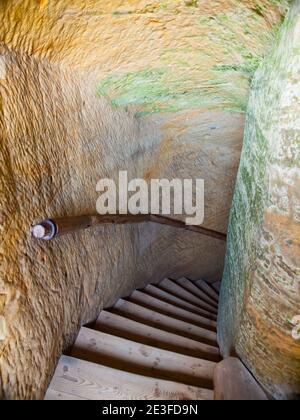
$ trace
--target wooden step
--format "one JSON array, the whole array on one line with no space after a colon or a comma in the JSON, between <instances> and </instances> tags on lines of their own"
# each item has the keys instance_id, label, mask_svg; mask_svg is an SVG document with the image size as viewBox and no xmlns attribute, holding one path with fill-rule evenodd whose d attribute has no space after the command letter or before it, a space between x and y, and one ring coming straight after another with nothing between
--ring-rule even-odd
<instances>
[{"instance_id":1,"label":"wooden step","mask_svg":"<svg viewBox=\"0 0 300 420\"><path fill-rule=\"evenodd\" d=\"M207 294L208 295L218 304L219 300L219 296L213 288L213 287L204 281L203 280L199 280L195 282L196 286L194 287L197 287Z\"/></svg>"},{"instance_id":2,"label":"wooden step","mask_svg":"<svg viewBox=\"0 0 300 420\"><path fill-rule=\"evenodd\" d=\"M185 300L188 302L193 304L214 314L215 315L217 315L217 309L209 305L205 302L179 285L173 281L168 279L164 279L163 281L159 283L159 287L168 292L173 294L181 299Z\"/></svg>"},{"instance_id":3,"label":"wooden step","mask_svg":"<svg viewBox=\"0 0 300 420\"><path fill-rule=\"evenodd\" d=\"M220 361L219 349L213 346L211 346L171 333L139 323L110 312L102 311L95 325L95 329L121 337L147 345L194 357L208 360L218 362Z\"/></svg>"},{"instance_id":4,"label":"wooden step","mask_svg":"<svg viewBox=\"0 0 300 420\"><path fill-rule=\"evenodd\" d=\"M219 281L214 283L213 282L212 286L215 291L216 291L218 296L219 296L221 287L221 282Z\"/></svg>"},{"instance_id":5,"label":"wooden step","mask_svg":"<svg viewBox=\"0 0 300 420\"><path fill-rule=\"evenodd\" d=\"M185 278L180 278L182 279L175 280L175 282L185 289L187 290L207 303L211 306L216 309L218 309L218 304L215 300L210 297L210 294L196 286L194 283L189 280ZM209 289L211 290L211 287L207 285L208 284L204 282Z\"/></svg>"},{"instance_id":6,"label":"wooden step","mask_svg":"<svg viewBox=\"0 0 300 420\"><path fill-rule=\"evenodd\" d=\"M230 401L242 401L249 400L247 401L268 400L267 396L259 384L257 383L255 379L238 358L228 358L218 364L214 374L215 396L215 400Z\"/></svg>"},{"instance_id":7,"label":"wooden step","mask_svg":"<svg viewBox=\"0 0 300 420\"><path fill-rule=\"evenodd\" d=\"M191 312L174 305L165 302L140 291L134 291L128 300L129 301L152 310L171 317L205 328L212 331L216 331L217 326L216 322L200 316Z\"/></svg>"},{"instance_id":8,"label":"wooden step","mask_svg":"<svg viewBox=\"0 0 300 420\"><path fill-rule=\"evenodd\" d=\"M210 345L217 347L217 337L216 333L183 321L178 320L173 318L156 312L122 299L119 300L112 309L113 312L131 319L138 322L176 334Z\"/></svg>"},{"instance_id":9,"label":"wooden step","mask_svg":"<svg viewBox=\"0 0 300 420\"><path fill-rule=\"evenodd\" d=\"M215 321L217 320L217 316L207 311L202 309L197 306L179 298L176 296L156 286L149 284L145 288L141 290L149 295L159 299L167 303L169 303L193 313L200 315L208 319Z\"/></svg>"},{"instance_id":10,"label":"wooden step","mask_svg":"<svg viewBox=\"0 0 300 420\"><path fill-rule=\"evenodd\" d=\"M59 362L50 386L50 391L53 397L53 391L64 393L91 400L213 400L213 392L209 390L168 381L146 377L126 372L66 356L62 356Z\"/></svg>"},{"instance_id":11,"label":"wooden step","mask_svg":"<svg viewBox=\"0 0 300 420\"><path fill-rule=\"evenodd\" d=\"M87 398L83 398L78 396L69 394L65 392L61 392L53 389L52 388L48 388L47 392L44 399L47 400L65 400L69 401L74 400L87 400Z\"/></svg>"},{"instance_id":12,"label":"wooden step","mask_svg":"<svg viewBox=\"0 0 300 420\"><path fill-rule=\"evenodd\" d=\"M98 331L82 327L70 355L74 357L121 370L125 370L132 373L164 379L204 388L213 389L213 380L214 370L217 364L212 362L191 357L149 346Z\"/></svg>"}]
</instances>

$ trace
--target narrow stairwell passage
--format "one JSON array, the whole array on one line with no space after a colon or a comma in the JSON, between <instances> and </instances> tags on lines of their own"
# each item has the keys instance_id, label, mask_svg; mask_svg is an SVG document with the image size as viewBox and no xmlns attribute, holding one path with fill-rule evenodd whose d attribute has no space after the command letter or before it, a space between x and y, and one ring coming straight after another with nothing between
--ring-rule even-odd
<instances>
[{"instance_id":1,"label":"narrow stairwell passage","mask_svg":"<svg viewBox=\"0 0 300 420\"><path fill-rule=\"evenodd\" d=\"M103 310L92 328L82 327L69 356L62 356L45 397L49 400L79 399L98 400L214 400L214 386L213 381L216 365L221 361L216 335L218 303L218 285L211 285L201 280L194 282L184 278L176 281L165 279L157 285L148 285L142 290L135 290L129 298L119 300L111 310Z\"/></svg>"}]
</instances>

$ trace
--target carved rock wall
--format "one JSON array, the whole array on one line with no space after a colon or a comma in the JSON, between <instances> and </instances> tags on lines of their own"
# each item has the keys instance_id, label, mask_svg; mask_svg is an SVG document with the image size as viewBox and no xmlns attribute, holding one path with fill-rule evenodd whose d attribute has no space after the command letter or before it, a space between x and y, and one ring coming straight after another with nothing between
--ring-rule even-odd
<instances>
[{"instance_id":1,"label":"carved rock wall","mask_svg":"<svg viewBox=\"0 0 300 420\"><path fill-rule=\"evenodd\" d=\"M249 107L244 145L230 221L228 246L221 298L222 303L219 321L219 336L224 354L228 355L235 350L259 381L273 397L281 399L300 398L300 343L292 333L300 314L300 169L300 78L300 2L296 1L286 20L273 53L262 66L255 77Z\"/></svg>"},{"instance_id":2,"label":"carved rock wall","mask_svg":"<svg viewBox=\"0 0 300 420\"><path fill-rule=\"evenodd\" d=\"M149 282L159 281L165 276L218 279L222 276L225 244L198 235L152 225L105 227L63 238L47 244L33 241L29 236L29 224L42 218L94 213L97 196L95 186L100 177L117 177L119 170L129 169L129 177L204 178L206 183L206 209L205 226L226 232L235 179L240 157L244 125L244 112L248 97L249 81L272 40L284 12L285 1L279 3L270 0L224 1L107 1L1 0L0 5L0 136L1 267L0 291L0 398L41 398L60 354L73 340L80 325L94 319L102 307L112 305L116 299Z\"/></svg>"}]
</instances>

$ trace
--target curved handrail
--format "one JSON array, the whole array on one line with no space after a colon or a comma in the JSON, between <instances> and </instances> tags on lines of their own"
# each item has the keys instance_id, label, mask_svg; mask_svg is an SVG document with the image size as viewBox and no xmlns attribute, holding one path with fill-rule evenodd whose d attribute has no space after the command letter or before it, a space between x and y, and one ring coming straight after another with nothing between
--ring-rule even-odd
<instances>
[{"instance_id":1,"label":"curved handrail","mask_svg":"<svg viewBox=\"0 0 300 420\"><path fill-rule=\"evenodd\" d=\"M116 224L114 225L128 224L132 224L150 222L177 228L179 228L214 238L222 241L226 241L227 235L223 233L200 226L186 225L184 221L159 215L149 215L91 215L68 217L53 219L47 219L31 227L31 233L34 238L46 241L52 240L56 237L72 233L101 225Z\"/></svg>"}]
</instances>

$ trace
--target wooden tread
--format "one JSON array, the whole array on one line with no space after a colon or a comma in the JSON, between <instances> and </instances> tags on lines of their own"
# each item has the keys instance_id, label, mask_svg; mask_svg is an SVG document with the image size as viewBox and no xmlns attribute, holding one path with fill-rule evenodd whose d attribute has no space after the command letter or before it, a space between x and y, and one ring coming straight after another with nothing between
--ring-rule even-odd
<instances>
[{"instance_id":1,"label":"wooden tread","mask_svg":"<svg viewBox=\"0 0 300 420\"><path fill-rule=\"evenodd\" d=\"M120 298L112 310L113 312L131 319L153 327L162 329L162 330L183 336L195 340L197 340L203 343L217 347L217 337L216 333L189 323L175 319L172 317L164 315L128 301L121 299Z\"/></svg>"},{"instance_id":2,"label":"wooden tread","mask_svg":"<svg viewBox=\"0 0 300 420\"><path fill-rule=\"evenodd\" d=\"M111 334L151 346L190 356L217 362L220 362L220 354L218 348L184 337L155 328L106 311L102 311L95 325L95 329Z\"/></svg>"},{"instance_id":3,"label":"wooden tread","mask_svg":"<svg viewBox=\"0 0 300 420\"><path fill-rule=\"evenodd\" d=\"M159 287L168 292L173 294L178 297L188 302L198 306L203 309L207 310L209 312L215 314L213 315L217 315L218 312L216 308L208 304L184 288L173 281L169 279L164 279L163 281L159 283Z\"/></svg>"},{"instance_id":4,"label":"wooden tread","mask_svg":"<svg viewBox=\"0 0 300 420\"><path fill-rule=\"evenodd\" d=\"M72 349L71 356L84 360L137 374L173 381L204 388L213 389L213 377L216 363L164 350L101 332L86 328L82 328Z\"/></svg>"},{"instance_id":5,"label":"wooden tread","mask_svg":"<svg viewBox=\"0 0 300 420\"><path fill-rule=\"evenodd\" d=\"M67 401L76 400L87 400L87 398L83 398L76 395L69 394L63 391L57 391L57 390L52 388L48 388L47 392L44 399L47 400L69 400Z\"/></svg>"},{"instance_id":6,"label":"wooden tread","mask_svg":"<svg viewBox=\"0 0 300 420\"><path fill-rule=\"evenodd\" d=\"M203 290L198 287L194 283L189 280L185 278L180 278L182 279L175 280L175 282L205 302L211 306L215 309L218 309L218 304L215 300L211 298L210 294ZM207 284L208 288L210 287Z\"/></svg>"},{"instance_id":7,"label":"wooden tread","mask_svg":"<svg viewBox=\"0 0 300 420\"><path fill-rule=\"evenodd\" d=\"M218 282L214 282L212 285L213 289L216 291L218 296L219 296L221 287L221 283L219 280Z\"/></svg>"},{"instance_id":8,"label":"wooden tread","mask_svg":"<svg viewBox=\"0 0 300 420\"><path fill-rule=\"evenodd\" d=\"M128 300L131 302L168 316L170 316L176 319L191 323L207 329L212 331L216 331L217 326L216 322L203 317L194 313L181 308L172 304L167 303L148 294L144 292L138 291L133 292Z\"/></svg>"},{"instance_id":9,"label":"wooden tread","mask_svg":"<svg viewBox=\"0 0 300 420\"><path fill-rule=\"evenodd\" d=\"M53 394L53 390L77 397L92 400L213 400L213 392L210 390L186 385L170 381L160 380L130 373L66 356L62 356L59 362L50 386L50 392L46 397L47 400Z\"/></svg>"},{"instance_id":10,"label":"wooden tread","mask_svg":"<svg viewBox=\"0 0 300 420\"><path fill-rule=\"evenodd\" d=\"M195 282L196 286L208 295L214 300L217 305L218 305L219 300L219 296L212 286L202 280L200 280Z\"/></svg>"},{"instance_id":11,"label":"wooden tread","mask_svg":"<svg viewBox=\"0 0 300 420\"><path fill-rule=\"evenodd\" d=\"M218 316L200 308L196 305L183 300L172 294L167 292L159 287L150 284L145 287L142 291L167 303L175 305L192 313L195 313L201 316L211 320L216 321Z\"/></svg>"},{"instance_id":12,"label":"wooden tread","mask_svg":"<svg viewBox=\"0 0 300 420\"><path fill-rule=\"evenodd\" d=\"M200 286L187 279L183 278L175 281L165 279L157 286L149 285L141 291L137 290L125 299L121 299L109 310L101 311L96 322L88 327L82 327L70 352L70 356L62 356L46 395L46 400L174 400L211 400L215 397L213 392L217 366L220 361L220 353L217 341L216 324L218 305L216 299L217 292L210 286ZM221 369L218 376L223 380Z\"/></svg>"}]
</instances>

